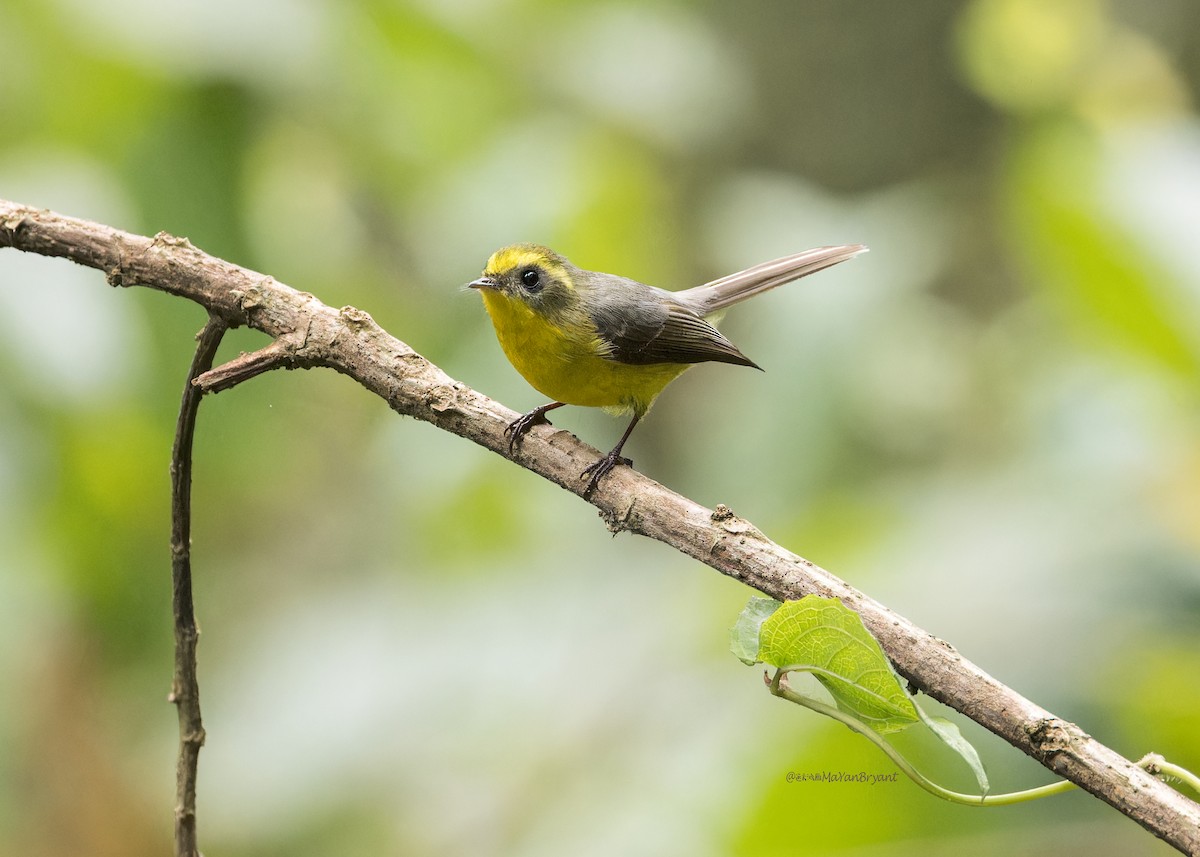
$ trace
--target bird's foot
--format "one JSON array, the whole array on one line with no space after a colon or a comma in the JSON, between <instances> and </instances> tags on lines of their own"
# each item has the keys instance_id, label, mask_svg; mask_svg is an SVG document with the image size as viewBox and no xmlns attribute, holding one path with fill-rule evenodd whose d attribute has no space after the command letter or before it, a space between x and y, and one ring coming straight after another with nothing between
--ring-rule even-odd
<instances>
[{"instance_id":1,"label":"bird's foot","mask_svg":"<svg viewBox=\"0 0 1200 857\"><path fill-rule=\"evenodd\" d=\"M632 467L632 460L621 456L619 447L611 451L596 462L585 469L581 474L580 479L591 476L583 496L589 496L596 488L600 480L616 466L622 464Z\"/></svg>"},{"instance_id":2,"label":"bird's foot","mask_svg":"<svg viewBox=\"0 0 1200 857\"><path fill-rule=\"evenodd\" d=\"M559 406L558 402L553 404L536 408L520 417L507 426L503 434L509 438L509 452L510 456L514 455L517 447L524 435L528 433L534 426L542 423L551 424L545 415L547 411Z\"/></svg>"}]
</instances>

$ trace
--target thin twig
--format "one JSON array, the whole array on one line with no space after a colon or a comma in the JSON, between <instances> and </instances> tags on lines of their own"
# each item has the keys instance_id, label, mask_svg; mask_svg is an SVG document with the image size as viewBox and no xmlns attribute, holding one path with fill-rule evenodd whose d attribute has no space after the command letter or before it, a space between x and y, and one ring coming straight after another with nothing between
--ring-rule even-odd
<instances>
[{"instance_id":1,"label":"thin twig","mask_svg":"<svg viewBox=\"0 0 1200 857\"><path fill-rule=\"evenodd\" d=\"M193 384L194 379L210 368L227 326L220 318L212 314L198 337L198 344L183 391L170 467L172 482L172 534L171 539L175 661L172 689L169 699L177 706L179 726L179 749L177 765L177 800L175 812L175 857L198 857L195 802L199 751L206 737L201 718L196 654L199 632L195 618L190 561L192 451L196 419L203 392Z\"/></svg>"},{"instance_id":2,"label":"thin twig","mask_svg":"<svg viewBox=\"0 0 1200 857\"><path fill-rule=\"evenodd\" d=\"M1200 854L1200 806L1070 723L1064 721L996 680L942 641L812 563L769 540L753 526L724 509L714 512L627 468L617 468L586 500L597 507L609 528L650 536L776 599L796 599L811 593L836 598L858 613L901 674L916 687L982 725L1058 774L1098 797L1184 853ZM139 284L195 301L232 326L244 323L276 339L293 339L297 366L325 366L349 376L400 413L428 422L509 458L505 428L519 415L455 380L375 324L365 312L348 307L338 310L273 279L205 254L185 240L162 234L150 238L0 200L0 244L43 255L64 257L105 272L110 284L126 286ZM585 485L578 474L600 454L594 448L551 426L534 427L512 460L582 497Z\"/></svg>"},{"instance_id":3,"label":"thin twig","mask_svg":"<svg viewBox=\"0 0 1200 857\"><path fill-rule=\"evenodd\" d=\"M295 368L294 349L290 342L284 339L278 339L260 350L242 355L202 374L194 379L193 385L203 392L214 393L229 389L245 381L276 368Z\"/></svg>"}]
</instances>

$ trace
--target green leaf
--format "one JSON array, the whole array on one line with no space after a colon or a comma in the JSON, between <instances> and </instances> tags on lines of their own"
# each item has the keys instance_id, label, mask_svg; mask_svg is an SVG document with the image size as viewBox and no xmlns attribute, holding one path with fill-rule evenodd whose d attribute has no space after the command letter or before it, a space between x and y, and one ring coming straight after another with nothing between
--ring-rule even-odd
<instances>
[{"instance_id":1,"label":"green leaf","mask_svg":"<svg viewBox=\"0 0 1200 857\"><path fill-rule=\"evenodd\" d=\"M920 719L916 709L874 637L866 630L859 615L836 600L810 595L799 600L786 602L761 623L757 658L784 671L812 672L833 697L838 709L856 718L882 734L903 729Z\"/></svg>"},{"instance_id":2,"label":"green leaf","mask_svg":"<svg viewBox=\"0 0 1200 857\"><path fill-rule=\"evenodd\" d=\"M914 706L926 726L949 747L961 756L975 775L982 795L986 795L990 789L988 778L979 754L962 734L957 725L948 719L928 715L918 706Z\"/></svg>"},{"instance_id":3,"label":"green leaf","mask_svg":"<svg viewBox=\"0 0 1200 857\"><path fill-rule=\"evenodd\" d=\"M760 629L764 621L780 607L782 603L772 598L752 597L739 616L735 624L730 630L730 649L744 664L753 665L759 662Z\"/></svg>"}]
</instances>

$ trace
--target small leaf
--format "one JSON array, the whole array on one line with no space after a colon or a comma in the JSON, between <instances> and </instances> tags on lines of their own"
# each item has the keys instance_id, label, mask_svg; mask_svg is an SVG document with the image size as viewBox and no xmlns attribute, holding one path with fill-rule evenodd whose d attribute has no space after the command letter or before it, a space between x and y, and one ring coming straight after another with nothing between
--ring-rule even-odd
<instances>
[{"instance_id":1,"label":"small leaf","mask_svg":"<svg viewBox=\"0 0 1200 857\"><path fill-rule=\"evenodd\" d=\"M752 597L739 616L735 624L730 630L730 649L744 664L753 665L759 662L760 629L764 621L781 606L781 602L771 598Z\"/></svg>"},{"instance_id":2,"label":"small leaf","mask_svg":"<svg viewBox=\"0 0 1200 857\"><path fill-rule=\"evenodd\" d=\"M784 671L811 671L832 696L838 708L863 722L880 734L901 730L916 722L919 717L915 707L874 637L866 630L859 615L837 600L810 595L799 600L786 602L761 624L757 658Z\"/></svg>"},{"instance_id":3,"label":"small leaf","mask_svg":"<svg viewBox=\"0 0 1200 857\"><path fill-rule=\"evenodd\" d=\"M973 745L963 736L957 725L947 719L926 714L919 706L915 706L922 720L929 729L948 746L962 757L976 777L982 796L989 792L990 787L987 775L980 757Z\"/></svg>"}]
</instances>

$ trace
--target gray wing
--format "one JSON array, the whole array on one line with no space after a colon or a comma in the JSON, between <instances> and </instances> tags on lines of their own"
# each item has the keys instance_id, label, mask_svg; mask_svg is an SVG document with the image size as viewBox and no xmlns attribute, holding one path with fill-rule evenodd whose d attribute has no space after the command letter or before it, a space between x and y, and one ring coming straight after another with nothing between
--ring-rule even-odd
<instances>
[{"instance_id":1,"label":"gray wing","mask_svg":"<svg viewBox=\"0 0 1200 857\"><path fill-rule=\"evenodd\" d=\"M720 362L760 368L714 327L690 309L675 301L671 292L630 282L640 288L629 292L636 297L621 301L621 306L592 306L589 312L600 336L612 348L608 356L613 360L630 364Z\"/></svg>"}]
</instances>

